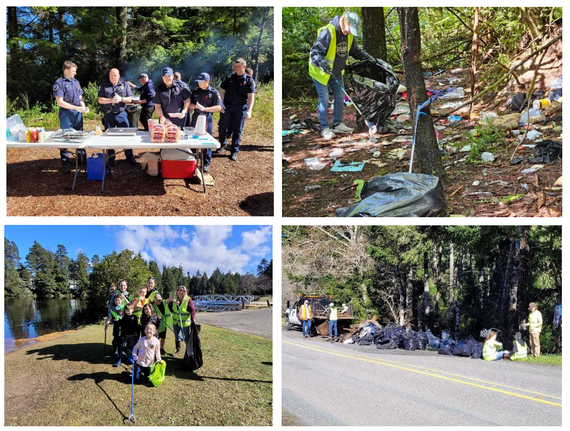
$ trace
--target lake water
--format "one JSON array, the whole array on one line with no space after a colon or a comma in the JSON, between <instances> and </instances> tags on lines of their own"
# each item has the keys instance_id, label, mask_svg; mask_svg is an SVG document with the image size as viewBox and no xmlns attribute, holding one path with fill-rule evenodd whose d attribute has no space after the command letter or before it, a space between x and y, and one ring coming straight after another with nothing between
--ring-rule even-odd
<instances>
[{"instance_id":1,"label":"lake water","mask_svg":"<svg viewBox=\"0 0 570 431\"><path fill-rule=\"evenodd\" d=\"M79 299L44 299L22 298L5 298L5 354L34 342L33 338L54 332L58 332L66 330L70 328L70 319L74 312L83 306L83 301Z\"/></svg>"}]
</instances>

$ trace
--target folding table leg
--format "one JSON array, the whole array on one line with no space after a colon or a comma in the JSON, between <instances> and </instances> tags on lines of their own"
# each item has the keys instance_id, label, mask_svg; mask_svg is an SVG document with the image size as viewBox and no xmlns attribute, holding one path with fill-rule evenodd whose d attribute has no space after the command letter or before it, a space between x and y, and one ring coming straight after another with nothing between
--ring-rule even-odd
<instances>
[{"instance_id":1,"label":"folding table leg","mask_svg":"<svg viewBox=\"0 0 570 431\"><path fill-rule=\"evenodd\" d=\"M107 158L107 149L104 149L103 152L103 165L102 178L102 182L101 191L104 192L104 188L106 173L108 156Z\"/></svg>"},{"instance_id":2,"label":"folding table leg","mask_svg":"<svg viewBox=\"0 0 570 431\"><path fill-rule=\"evenodd\" d=\"M205 194L206 192L205 174L204 172L204 149L200 149L201 159L201 170L202 174L203 190Z\"/></svg>"},{"instance_id":3,"label":"folding table leg","mask_svg":"<svg viewBox=\"0 0 570 431\"><path fill-rule=\"evenodd\" d=\"M73 181L72 186L72 191L74 191L78 174L79 172L79 162L78 153L78 149L75 149L75 153L76 167Z\"/></svg>"}]
</instances>

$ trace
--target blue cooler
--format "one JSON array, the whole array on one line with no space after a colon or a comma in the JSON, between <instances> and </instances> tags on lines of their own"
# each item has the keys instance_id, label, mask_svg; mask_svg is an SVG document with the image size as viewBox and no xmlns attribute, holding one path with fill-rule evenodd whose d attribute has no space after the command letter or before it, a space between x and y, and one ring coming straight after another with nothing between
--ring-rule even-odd
<instances>
[{"instance_id":1,"label":"blue cooler","mask_svg":"<svg viewBox=\"0 0 570 431\"><path fill-rule=\"evenodd\" d=\"M91 156L87 159L87 176L88 180L92 180L103 181L103 170L105 177L108 175L109 171L108 169L104 169L104 153L98 153Z\"/></svg>"}]
</instances>

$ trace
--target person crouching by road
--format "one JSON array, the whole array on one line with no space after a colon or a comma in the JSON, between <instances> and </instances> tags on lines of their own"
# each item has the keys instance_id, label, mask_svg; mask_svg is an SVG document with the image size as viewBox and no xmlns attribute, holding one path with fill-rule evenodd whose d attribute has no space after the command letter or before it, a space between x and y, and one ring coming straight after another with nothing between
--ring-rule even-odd
<instances>
[{"instance_id":1,"label":"person crouching by road","mask_svg":"<svg viewBox=\"0 0 570 431\"><path fill-rule=\"evenodd\" d=\"M254 101L255 85L253 78L245 73L247 65L245 59L239 58L234 64L234 73L226 78L221 85L219 92L223 108L218 125L219 140L221 147L215 152L217 153L226 148L226 139L229 133L232 137L231 151L230 160L237 161L238 155L240 148L241 135L243 131L244 120L251 118Z\"/></svg>"},{"instance_id":2,"label":"person crouching by road","mask_svg":"<svg viewBox=\"0 0 570 431\"><path fill-rule=\"evenodd\" d=\"M329 322L329 337L333 339L333 328L334 330L334 337L338 337L338 331L337 327L338 317L338 309L333 305L335 304L331 302L328 310L327 315Z\"/></svg>"},{"instance_id":3,"label":"person crouching by road","mask_svg":"<svg viewBox=\"0 0 570 431\"><path fill-rule=\"evenodd\" d=\"M351 133L355 130L347 126L343 123L344 94L343 90L344 86L343 77L344 71L348 63L348 56L358 59L376 61L372 56L358 46L354 37L358 35L358 27L361 20L355 12L349 12L339 17L335 16L329 24L319 29L317 40L310 50L309 73L313 80L318 96L318 104L317 108L321 131L321 135L327 140L334 138L336 133ZM329 87L333 94L334 100L333 122L331 127L328 119L329 97Z\"/></svg>"},{"instance_id":4,"label":"person crouching by road","mask_svg":"<svg viewBox=\"0 0 570 431\"><path fill-rule=\"evenodd\" d=\"M101 83L98 94L98 102L102 105L104 114L103 123L106 130L110 128L119 127L129 127L128 117L125 109L127 103L132 103L132 93L130 87L127 82L120 80L120 73L118 69L114 68L109 71L109 78ZM132 149L125 149L125 154L128 164L137 165ZM110 166L116 166L115 153L114 149L108 150Z\"/></svg>"},{"instance_id":5,"label":"person crouching by road","mask_svg":"<svg viewBox=\"0 0 570 431\"><path fill-rule=\"evenodd\" d=\"M175 342L176 348L175 356L179 356L181 354L180 347L181 349L180 339L183 339L185 343L188 343L190 336L191 323L195 321L196 311L194 304L191 298L187 294L186 286L178 286L176 294L176 299L169 298L167 302L172 316L174 333L176 338Z\"/></svg>"},{"instance_id":6,"label":"person crouching by road","mask_svg":"<svg viewBox=\"0 0 570 431\"><path fill-rule=\"evenodd\" d=\"M541 312L537 309L537 304L532 301L529 305L529 312L528 323L524 326L528 326L530 342L531 354L532 358L536 358L540 356L540 334L542 329L543 321Z\"/></svg>"},{"instance_id":7,"label":"person crouching by road","mask_svg":"<svg viewBox=\"0 0 570 431\"><path fill-rule=\"evenodd\" d=\"M154 82L147 77L149 76L145 73L141 73L138 79L141 85L137 86L128 81L127 82L130 87L136 89L140 95L140 99L132 102L141 105L140 119L142 126L143 124L144 131L149 131L148 120L151 119L155 109L153 99L155 95Z\"/></svg>"},{"instance_id":8,"label":"person crouching by road","mask_svg":"<svg viewBox=\"0 0 570 431\"><path fill-rule=\"evenodd\" d=\"M156 331L156 326L152 323L148 323L144 328L144 332L145 336L141 337L133 348L133 360L135 361L134 374L134 381L142 383L147 382L152 364L156 361L161 361L160 346L159 340L155 337Z\"/></svg>"},{"instance_id":9,"label":"person crouching by road","mask_svg":"<svg viewBox=\"0 0 570 431\"><path fill-rule=\"evenodd\" d=\"M155 105L156 111L162 122L166 118L181 129L185 126L186 116L189 110L190 102L190 92L187 85L180 80L176 81L173 78L173 70L169 67L163 68L162 77L163 83L157 86L155 95L153 100Z\"/></svg>"},{"instance_id":10,"label":"person crouching by road","mask_svg":"<svg viewBox=\"0 0 570 431\"><path fill-rule=\"evenodd\" d=\"M190 108L194 109L190 126L195 128L199 115L205 115L206 117L207 131L211 136L213 132L213 112L220 112L222 107L218 91L209 85L210 81L210 75L207 73L201 73L196 80L198 87L191 89L191 97ZM204 159L204 164L203 171L208 173L211 162L212 154L211 149L207 149Z\"/></svg>"},{"instance_id":11,"label":"person crouching by road","mask_svg":"<svg viewBox=\"0 0 570 431\"><path fill-rule=\"evenodd\" d=\"M510 357L511 360L517 360L526 359L528 354L528 349L527 345L522 338L521 333L517 332L514 339L513 344L513 348L514 352Z\"/></svg>"},{"instance_id":12,"label":"person crouching by road","mask_svg":"<svg viewBox=\"0 0 570 431\"><path fill-rule=\"evenodd\" d=\"M83 118L82 114L90 112L86 106L82 95L83 91L78 81L75 77L77 70L77 65L70 61L65 61L62 68L63 72L63 76L57 79L53 87L53 94L59 107L59 121L61 129L74 129L78 131L83 130ZM63 173L67 173L71 172L71 164L69 160L69 152L64 148L59 150ZM77 153L80 164L84 164L86 159L85 150L78 148Z\"/></svg>"},{"instance_id":13,"label":"person crouching by road","mask_svg":"<svg viewBox=\"0 0 570 431\"><path fill-rule=\"evenodd\" d=\"M496 341L497 339L497 333L493 331L490 331L487 337L483 347L483 359L486 361L494 361L499 360L505 357L506 352L502 350L497 350L502 348L502 343Z\"/></svg>"},{"instance_id":14,"label":"person crouching by road","mask_svg":"<svg viewBox=\"0 0 570 431\"><path fill-rule=\"evenodd\" d=\"M299 308L299 317L302 322L302 330L304 338L310 338L311 325L313 317L313 313L310 305L309 304L308 300L305 300L303 305Z\"/></svg>"}]
</instances>

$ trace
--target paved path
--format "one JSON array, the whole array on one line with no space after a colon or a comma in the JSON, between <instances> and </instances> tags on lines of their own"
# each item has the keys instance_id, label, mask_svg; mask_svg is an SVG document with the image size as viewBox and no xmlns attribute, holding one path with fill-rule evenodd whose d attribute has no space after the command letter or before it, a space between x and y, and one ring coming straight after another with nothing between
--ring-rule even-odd
<instances>
[{"instance_id":1,"label":"paved path","mask_svg":"<svg viewBox=\"0 0 570 431\"><path fill-rule=\"evenodd\" d=\"M401 350L381 351L372 346L344 345L315 338L305 341L299 331L282 331L282 362L283 412L289 425L417 426L478 425L494 426L498 425L562 426L562 367L542 366L511 361L488 362L466 358L439 355L435 352L409 352Z\"/></svg>"},{"instance_id":2,"label":"paved path","mask_svg":"<svg viewBox=\"0 0 570 431\"><path fill-rule=\"evenodd\" d=\"M272 308L264 308L260 309L235 311L217 312L202 312L198 313L196 319L198 323L202 323L222 328L255 335L271 339L272 337Z\"/></svg>"}]
</instances>

